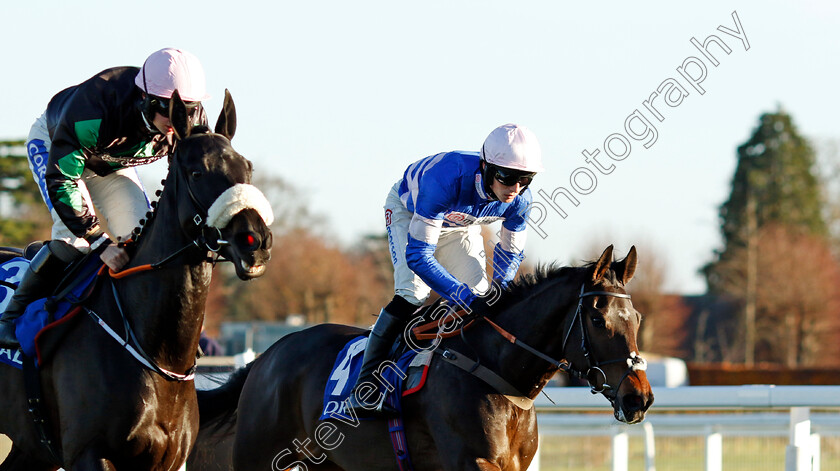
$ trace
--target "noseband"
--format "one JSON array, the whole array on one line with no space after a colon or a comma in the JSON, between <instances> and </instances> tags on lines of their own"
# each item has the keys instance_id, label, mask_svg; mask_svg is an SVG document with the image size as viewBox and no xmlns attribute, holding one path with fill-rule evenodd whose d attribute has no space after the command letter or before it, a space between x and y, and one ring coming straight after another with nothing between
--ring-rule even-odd
<instances>
[{"instance_id":1,"label":"noseband","mask_svg":"<svg viewBox=\"0 0 840 471\"><path fill-rule=\"evenodd\" d=\"M229 245L228 241L223 239L219 228L207 225L208 213L208 208L197 199L187 176L177 162L178 152L179 145L176 149L172 160L176 174L173 180L176 185L176 195L178 181L182 179L192 204L192 209L194 214L191 219L196 229L196 234L186 234L187 238L191 240L193 245L199 248L206 249L215 253L219 251L223 245Z\"/></svg>"}]
</instances>

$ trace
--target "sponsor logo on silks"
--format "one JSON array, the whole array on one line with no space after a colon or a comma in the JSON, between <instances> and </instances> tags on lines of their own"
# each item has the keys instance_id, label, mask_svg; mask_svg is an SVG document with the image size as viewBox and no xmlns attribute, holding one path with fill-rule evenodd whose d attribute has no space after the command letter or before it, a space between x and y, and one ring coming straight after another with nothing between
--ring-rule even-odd
<instances>
[{"instance_id":1,"label":"sponsor logo on silks","mask_svg":"<svg viewBox=\"0 0 840 471\"><path fill-rule=\"evenodd\" d=\"M50 201L47 192L45 176L48 157L48 151L44 141L40 139L33 139L27 142L27 152L30 165L36 182L40 190L42 197L50 211L53 209L52 203Z\"/></svg>"},{"instance_id":2,"label":"sponsor logo on silks","mask_svg":"<svg viewBox=\"0 0 840 471\"><path fill-rule=\"evenodd\" d=\"M475 217L466 213L458 212L453 211L445 214L444 219L449 222L454 224L461 225L466 225L473 224L476 219Z\"/></svg>"},{"instance_id":3,"label":"sponsor logo on silks","mask_svg":"<svg viewBox=\"0 0 840 471\"><path fill-rule=\"evenodd\" d=\"M385 216L386 226L390 226L390 225L392 221L392 211L391 209L386 209L385 214Z\"/></svg>"},{"instance_id":4,"label":"sponsor logo on silks","mask_svg":"<svg viewBox=\"0 0 840 471\"><path fill-rule=\"evenodd\" d=\"M444 224L448 226L455 225L460 226L464 226L476 224L482 225L485 224L489 224L504 218L497 216L476 217L467 213L452 211L444 215Z\"/></svg>"},{"instance_id":5,"label":"sponsor logo on silks","mask_svg":"<svg viewBox=\"0 0 840 471\"><path fill-rule=\"evenodd\" d=\"M388 240L389 248L392 260L392 265L396 266L398 262L396 250L394 245L391 226L389 224L386 229Z\"/></svg>"}]
</instances>

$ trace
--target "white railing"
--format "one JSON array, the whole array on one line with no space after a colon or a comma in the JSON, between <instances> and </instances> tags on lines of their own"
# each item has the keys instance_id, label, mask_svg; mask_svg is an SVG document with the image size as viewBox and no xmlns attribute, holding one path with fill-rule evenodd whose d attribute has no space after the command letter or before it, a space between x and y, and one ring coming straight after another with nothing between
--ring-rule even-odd
<instances>
[{"instance_id":1,"label":"white railing","mask_svg":"<svg viewBox=\"0 0 840 471\"><path fill-rule=\"evenodd\" d=\"M746 386L701 386L670 388L654 388L655 402L644 424L626 426L612 419L611 406L602 396L589 394L586 388L547 388L536 402L541 437L556 435L606 435L611 437L612 471L627 471L629 455L628 438L631 434L642 436L645 444L645 470L655 471L655 437L672 435L699 436L705 437L705 470L710 471L721 471L723 467L723 437L738 435L786 435L790 438L785 453L785 471L820 471L820 436L840 436L840 416L835 413L811 413L811 409L824 410L840 410L840 386L792 386L750 385ZM528 471L539 471L539 456ZM701 414L679 414L685 412L706 412ZM602 412L584 414L579 412Z\"/></svg>"},{"instance_id":2,"label":"white railing","mask_svg":"<svg viewBox=\"0 0 840 471\"><path fill-rule=\"evenodd\" d=\"M603 396L590 394L587 388L548 388L535 401L541 438L556 436L606 436L610 438L613 471L627 471L629 459L629 437L643 437L646 471L655 471L656 450L655 437L691 436L703 437L705 449L705 471L723 471L723 444L726 437L747 436L789 437L785 452L785 471L820 471L821 437L840 437L840 415L832 411L840 411L840 386L794 386L748 385L744 386L693 386L670 388L654 388L655 401L644 423L636 425L624 425L612 418L612 408ZM252 353L246 358L202 358L199 363L205 366L242 366L254 357ZM195 385L201 389L214 387L225 380L229 372L199 374ZM539 452L528 471L540 471Z\"/></svg>"}]
</instances>

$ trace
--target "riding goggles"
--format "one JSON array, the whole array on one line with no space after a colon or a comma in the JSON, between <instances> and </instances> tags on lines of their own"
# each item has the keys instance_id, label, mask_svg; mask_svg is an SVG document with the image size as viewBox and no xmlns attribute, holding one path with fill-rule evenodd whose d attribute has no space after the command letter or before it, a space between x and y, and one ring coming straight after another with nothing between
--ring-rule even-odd
<instances>
[{"instance_id":1,"label":"riding goggles","mask_svg":"<svg viewBox=\"0 0 840 471\"><path fill-rule=\"evenodd\" d=\"M169 117L169 108L171 99L155 96L152 95L149 104L151 110L165 117ZM187 113L191 115L201 102L196 101L191 102L185 102Z\"/></svg>"},{"instance_id":2,"label":"riding goggles","mask_svg":"<svg viewBox=\"0 0 840 471\"><path fill-rule=\"evenodd\" d=\"M513 186L518 183L522 187L528 186L532 181L536 173L534 172L526 172L518 170L495 166L493 166L492 171L493 178L505 186Z\"/></svg>"}]
</instances>

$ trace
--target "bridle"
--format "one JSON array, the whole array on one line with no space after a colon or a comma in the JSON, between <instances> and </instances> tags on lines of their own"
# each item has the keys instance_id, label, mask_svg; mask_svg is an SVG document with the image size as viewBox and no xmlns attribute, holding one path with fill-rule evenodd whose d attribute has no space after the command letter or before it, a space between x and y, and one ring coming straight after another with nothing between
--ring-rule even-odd
<instances>
[{"instance_id":1,"label":"bridle","mask_svg":"<svg viewBox=\"0 0 840 471\"><path fill-rule=\"evenodd\" d=\"M160 268L174 260L186 251L195 247L204 253L209 251L215 254L215 258L209 260L214 262L220 261L227 261L219 253L221 248L231 243L222 237L221 229L207 224L208 214L207 206L199 201L193 190L189 180L178 162L180 144L174 150L171 161L171 170L174 174L172 180L175 187L173 193L178 194L177 187L181 179L186 188L192 205L190 219L192 226L185 228L180 224L181 229L189 243L157 262L150 264L126 269L120 272L110 272L111 278L121 278L142 271ZM134 233L131 242L136 242L142 231L142 226L139 232ZM146 217L152 217L153 213L149 213ZM162 190L158 190L157 196L161 194ZM163 180L164 185L168 180Z\"/></svg>"},{"instance_id":2,"label":"bridle","mask_svg":"<svg viewBox=\"0 0 840 471\"><path fill-rule=\"evenodd\" d=\"M220 228L210 226L207 224L208 214L207 206L200 201L196 197L188 177L183 170L177 163L180 145L178 145L174 151L172 161L176 174L173 180L176 186L175 191L177 195L177 187L179 179L182 179L192 204L192 209L193 215L191 220L197 230L196 234L186 234L188 239L191 239L191 245L203 249L216 253L225 245L229 245L229 241L223 239ZM194 136L189 136L183 140L186 140Z\"/></svg>"},{"instance_id":3,"label":"bridle","mask_svg":"<svg viewBox=\"0 0 840 471\"><path fill-rule=\"evenodd\" d=\"M172 158L173 182L175 186L174 193L178 194L177 187L179 180L183 180L192 205L191 211L192 215L191 220L197 230L195 234L190 234L188 229L185 237L191 241L180 249L158 262L124 270L116 274L112 272L110 277L112 293L123 323L125 334L123 338L92 310L86 307L84 309L110 336L116 340L139 362L148 369L156 372L168 380L181 382L194 380L196 368L195 362L184 374L167 370L159 365L142 347L132 328L124 311L114 279L121 278L137 272L157 269L172 261L189 249L195 247L206 253L205 249L217 254L217 258L210 261L216 262L220 256L217 251L230 243L223 239L219 228L207 225L208 213L207 207L198 200L183 169L177 164L178 150L177 146ZM207 234L215 230L215 246L208 242Z\"/></svg>"},{"instance_id":4,"label":"bridle","mask_svg":"<svg viewBox=\"0 0 840 471\"><path fill-rule=\"evenodd\" d=\"M607 391L613 391L617 392L621 385L628 375L637 370L645 371L647 363L643 358L635 352L630 352L629 357L602 361L595 359L591 352L591 345L588 331L583 323L582 307L583 299L592 296L608 296L630 300L631 296L627 294L605 291L585 291L585 287L582 285L574 315L565 334L561 350L565 356L567 343L570 335L575 326L579 326L581 333L581 350L587 362L586 372L576 368L567 360L563 360L563 364L559 366L563 370L580 378L585 378L589 382L592 394L603 393ZM626 362L628 368L617 385L613 387L607 383L607 377L601 366L621 362ZM596 387L598 377L603 378L600 388Z\"/></svg>"},{"instance_id":5,"label":"bridle","mask_svg":"<svg viewBox=\"0 0 840 471\"><path fill-rule=\"evenodd\" d=\"M566 359L558 360L534 348L503 329L487 317L481 317L486 321L498 332L509 341L558 368L576 377L585 379L589 382L592 394L603 393L611 403L615 401L615 395L623 382L633 371L645 371L647 362L635 352L631 352L628 357L602 361L595 359L591 351L589 335L583 321L582 308L583 299L592 296L608 296L626 299L630 299L631 295L627 294L605 291L584 291L586 286L582 285L573 317L569 324L569 329L565 332L561 352L565 358L568 340L573 329L577 326L581 329L581 350L587 362L586 369L579 369ZM613 387L607 383L607 377L601 366L621 362L625 362L628 368L617 385ZM600 387L595 386L600 378L604 378ZM616 392L611 397L606 394L607 390Z\"/></svg>"}]
</instances>

